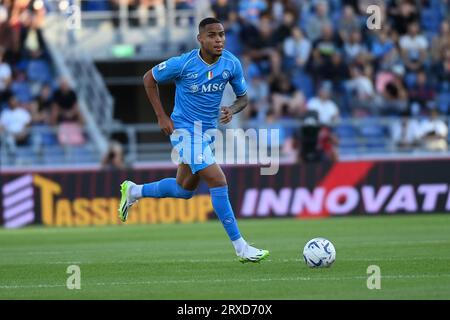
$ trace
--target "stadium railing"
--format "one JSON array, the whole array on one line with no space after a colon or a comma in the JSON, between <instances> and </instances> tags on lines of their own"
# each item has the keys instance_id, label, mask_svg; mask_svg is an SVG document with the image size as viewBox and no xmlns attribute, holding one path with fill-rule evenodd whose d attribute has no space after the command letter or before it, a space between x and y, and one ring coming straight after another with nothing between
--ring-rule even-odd
<instances>
[{"instance_id":1,"label":"stadium railing","mask_svg":"<svg viewBox=\"0 0 450 320\"><path fill-rule=\"evenodd\" d=\"M341 160L346 160L370 158L421 157L450 157L450 152L433 152L424 150L419 147L401 148L396 146L391 137L392 127L400 119L387 117L361 119L349 118L339 120L332 128L339 140L337 147ZM171 146L169 142L153 142L145 141L149 134L161 135L160 130L157 124L146 124L126 125L117 123L109 128L110 136L117 134L122 134L126 136L125 152L126 158L130 163L158 161L170 161ZM241 123L244 134L247 129L279 129L287 131L298 131L303 123L299 120L291 119L284 119L270 125L256 121L245 121ZM281 152L279 157L283 161L295 161L292 155ZM255 144L249 143L250 146L258 147L257 140ZM450 118L443 118L444 122L449 123ZM252 154L258 154L254 149ZM228 153L235 150L227 150ZM226 128L221 128L222 132Z\"/></svg>"},{"instance_id":2,"label":"stadium railing","mask_svg":"<svg viewBox=\"0 0 450 320\"><path fill-rule=\"evenodd\" d=\"M345 161L368 159L438 158L450 158L450 151L436 152L427 151L419 147L403 148L398 148L391 138L391 129L393 124L400 120L396 118L371 118L369 119L342 119L336 123L333 129L339 140L337 148L340 160ZM88 140L86 144L79 146L62 146L56 142L48 143L48 137L56 134L57 127L32 127L29 145L16 147L14 152L8 151L7 143L3 134L1 140L2 146L0 153L0 160L2 164L2 169L35 167L44 168L53 168L69 166L73 168L87 166L98 167L105 152L99 149L96 144ZM172 146L166 137L162 135L159 127L156 123L142 124L124 124L114 121L107 129L104 135L105 140L111 139L115 136L122 136L126 163L132 166L149 165L156 163L171 163ZM244 135L248 129L270 129L279 128L293 132L300 130L301 121L294 119L285 119L277 121L275 126L255 121L243 121L241 125ZM253 144L246 140L244 159L238 159L247 163L258 159L249 159L253 155L258 155L258 141L250 135L246 135L251 137ZM280 163L292 163L298 160L294 153L283 153L280 145ZM443 118L448 125L450 118ZM237 150L225 150L231 153ZM220 128L223 134L225 128ZM85 134L89 135L86 127ZM222 154L224 159L228 155Z\"/></svg>"},{"instance_id":3,"label":"stadium railing","mask_svg":"<svg viewBox=\"0 0 450 320\"><path fill-rule=\"evenodd\" d=\"M21 146L16 145L6 134L0 135L0 161L2 169L13 168L45 167L78 166L89 164L100 163L100 152L92 142L88 140L77 145L61 144L58 138L58 126L51 127L49 126L32 126L29 130L28 144ZM88 134L85 128L83 133L86 137Z\"/></svg>"}]
</instances>

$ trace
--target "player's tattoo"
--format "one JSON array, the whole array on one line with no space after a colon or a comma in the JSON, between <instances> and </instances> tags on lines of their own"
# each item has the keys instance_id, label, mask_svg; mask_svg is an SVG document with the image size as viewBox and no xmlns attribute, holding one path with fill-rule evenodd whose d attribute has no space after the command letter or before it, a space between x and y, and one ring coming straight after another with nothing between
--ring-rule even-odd
<instances>
[{"instance_id":1,"label":"player's tattoo","mask_svg":"<svg viewBox=\"0 0 450 320\"><path fill-rule=\"evenodd\" d=\"M247 94L246 94L242 96L238 96L237 98L229 108L232 112L234 114L238 113L244 109L247 106L248 102L248 98Z\"/></svg>"}]
</instances>

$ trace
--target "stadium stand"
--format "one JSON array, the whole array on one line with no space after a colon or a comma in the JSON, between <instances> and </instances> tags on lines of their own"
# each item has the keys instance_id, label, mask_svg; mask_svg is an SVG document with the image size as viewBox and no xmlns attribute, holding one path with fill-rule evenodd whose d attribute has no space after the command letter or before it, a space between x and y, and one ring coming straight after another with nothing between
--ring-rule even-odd
<instances>
[{"instance_id":1,"label":"stadium stand","mask_svg":"<svg viewBox=\"0 0 450 320\"><path fill-rule=\"evenodd\" d=\"M301 118L308 111L317 110L319 125L329 127L337 138L334 145L341 159L413 153L417 155L447 155L448 129L450 108L450 4L445 0L395 0L379 1L357 0L257 0L249 1L227 0L176 0L76 1L23 0L19 1L3 1L0 7L0 83L2 119L13 116L13 108L19 109L24 128L9 128L7 119L2 122L2 163L7 165L59 163L100 163L107 153L109 139L119 132L125 136L123 150L126 162L167 161L168 142L145 141L140 138L147 133L159 133L159 128L153 124L126 123L114 116L114 109L128 107L114 102L103 77L95 66L95 61L120 59L161 61L169 56L195 47L196 25L200 18L211 14L221 19L227 31L227 48L241 59L249 86L250 105L235 121L244 128L268 125L283 129L282 153L292 160L292 153L298 153ZM78 103L80 123L60 126L53 118L57 109L55 98L61 76L66 76ZM382 14L382 29L370 31L366 25L368 4L379 4ZM79 29L63 29L67 19L67 10L71 5L80 6L82 23ZM116 82L131 81L140 84L140 78L131 79L117 78ZM70 130L70 139L65 139L62 130ZM224 99L231 99L226 91Z\"/></svg>"}]
</instances>

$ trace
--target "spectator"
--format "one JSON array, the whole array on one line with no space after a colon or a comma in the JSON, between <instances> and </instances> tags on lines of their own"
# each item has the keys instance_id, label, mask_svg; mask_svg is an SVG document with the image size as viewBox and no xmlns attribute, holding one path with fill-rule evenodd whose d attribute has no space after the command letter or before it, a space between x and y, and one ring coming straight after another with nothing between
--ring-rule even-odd
<instances>
[{"instance_id":1,"label":"spectator","mask_svg":"<svg viewBox=\"0 0 450 320\"><path fill-rule=\"evenodd\" d=\"M432 42L431 48L431 52L432 58L434 63L437 63L443 59L444 57L445 50L450 47L450 23L447 19L441 23L440 33L434 36Z\"/></svg>"},{"instance_id":2,"label":"spectator","mask_svg":"<svg viewBox=\"0 0 450 320\"><path fill-rule=\"evenodd\" d=\"M419 146L419 131L420 127L418 122L410 117L408 112L404 112L399 120L394 121L391 128L391 138L393 143L395 147L401 150L408 151L414 148Z\"/></svg>"},{"instance_id":3,"label":"spectator","mask_svg":"<svg viewBox=\"0 0 450 320\"><path fill-rule=\"evenodd\" d=\"M125 164L124 159L123 148L121 144L119 142L115 141L111 141L107 152L104 156L101 164L103 169L116 169L120 170L121 169L125 169Z\"/></svg>"},{"instance_id":4,"label":"spectator","mask_svg":"<svg viewBox=\"0 0 450 320\"><path fill-rule=\"evenodd\" d=\"M315 84L317 84L323 80L323 70L327 70L332 63L332 57L335 53L339 52L342 45L339 38L335 36L331 23L326 25L324 25L322 32L322 36L314 42L313 47L312 55L309 63L308 64L307 70L313 75Z\"/></svg>"},{"instance_id":5,"label":"spectator","mask_svg":"<svg viewBox=\"0 0 450 320\"><path fill-rule=\"evenodd\" d=\"M402 1L390 2L393 4L389 10L389 16L391 21L393 21L393 27L400 35L404 35L407 31L410 24L419 21L419 15L417 6L414 4L414 0L400 0Z\"/></svg>"},{"instance_id":6,"label":"spectator","mask_svg":"<svg viewBox=\"0 0 450 320\"><path fill-rule=\"evenodd\" d=\"M52 87L48 84L44 84L41 88L39 95L35 97L33 102L30 107L31 114L32 116L32 120L33 124L50 124L51 110L53 101L52 96Z\"/></svg>"},{"instance_id":7,"label":"spectator","mask_svg":"<svg viewBox=\"0 0 450 320\"><path fill-rule=\"evenodd\" d=\"M333 30L333 26L330 24L324 24L322 31L322 35L314 42L313 47L313 55L314 53L313 59L318 60L322 60L326 65L330 62L332 54L339 50L342 46L342 42L335 34Z\"/></svg>"},{"instance_id":8,"label":"spectator","mask_svg":"<svg viewBox=\"0 0 450 320\"><path fill-rule=\"evenodd\" d=\"M7 108L3 110L0 116L0 131L1 135L6 134L6 138L11 145L9 146L13 147L16 145L25 145L28 143L29 133L29 128L31 124L31 117L29 113L26 109L22 107L16 97L10 92L7 99Z\"/></svg>"},{"instance_id":9,"label":"spectator","mask_svg":"<svg viewBox=\"0 0 450 320\"><path fill-rule=\"evenodd\" d=\"M339 20L338 25L339 34L341 38L344 42L348 42L350 39L350 35L355 31L360 31L361 27L360 28L360 23L357 16L356 17L355 12L352 6L348 5L347 5L343 8L341 16Z\"/></svg>"},{"instance_id":10,"label":"spectator","mask_svg":"<svg viewBox=\"0 0 450 320\"><path fill-rule=\"evenodd\" d=\"M274 32L273 37L274 45L278 47L278 46L282 47L283 43L286 39L292 35L293 28L295 28L296 20L295 22L295 17L294 13L289 11L285 11L283 15L283 17L282 24L277 27Z\"/></svg>"},{"instance_id":11,"label":"spectator","mask_svg":"<svg viewBox=\"0 0 450 320\"><path fill-rule=\"evenodd\" d=\"M2 100L1 98L10 85L12 77L12 73L10 65L6 62L4 60L5 48L1 47L0 48L0 104Z\"/></svg>"},{"instance_id":12,"label":"spectator","mask_svg":"<svg viewBox=\"0 0 450 320\"><path fill-rule=\"evenodd\" d=\"M421 28L417 22L412 22L408 27L408 33L400 38L399 46L400 44L402 58L406 67L408 71L414 72L425 66L424 65L427 56L428 42L425 36L419 33Z\"/></svg>"},{"instance_id":13,"label":"spectator","mask_svg":"<svg viewBox=\"0 0 450 320\"><path fill-rule=\"evenodd\" d=\"M367 58L369 51L367 47L362 41L362 36L360 31L358 30L354 30L356 31L351 32L348 40L349 41L344 43L344 50L346 57L346 59L347 63L351 64L357 57L362 55Z\"/></svg>"},{"instance_id":14,"label":"spectator","mask_svg":"<svg viewBox=\"0 0 450 320\"><path fill-rule=\"evenodd\" d=\"M327 125L331 126L336 122L339 116L339 109L337 105L330 99L331 95L332 85L328 82L324 82L319 89L319 93L317 97L311 98L307 103L307 109L310 111L316 111L318 115L318 120L321 125Z\"/></svg>"},{"instance_id":15,"label":"spectator","mask_svg":"<svg viewBox=\"0 0 450 320\"><path fill-rule=\"evenodd\" d=\"M317 71L318 82L321 82L327 80L331 81L335 90L340 91L343 83L349 76L349 69L347 65L344 60L340 51L337 51L332 54L330 64L323 64Z\"/></svg>"},{"instance_id":16,"label":"spectator","mask_svg":"<svg viewBox=\"0 0 450 320\"><path fill-rule=\"evenodd\" d=\"M420 126L420 135L419 139L422 146L425 150L432 151L447 151L448 147L447 139L448 137L448 129L447 125L443 120L439 119L439 114L437 109L432 109L430 114L430 118L423 121Z\"/></svg>"},{"instance_id":17,"label":"spectator","mask_svg":"<svg viewBox=\"0 0 450 320\"><path fill-rule=\"evenodd\" d=\"M394 41L389 37L388 32L385 27L378 32L377 31L375 40L372 43L371 51L371 55L373 56L377 63L378 63L385 58L384 57L395 47Z\"/></svg>"},{"instance_id":18,"label":"spectator","mask_svg":"<svg viewBox=\"0 0 450 320\"><path fill-rule=\"evenodd\" d=\"M428 108L428 103L435 99L436 92L429 80L425 71L421 70L416 73L416 80L414 85L409 90L409 95L410 103L412 106L412 110L413 114L417 114L422 113Z\"/></svg>"},{"instance_id":19,"label":"spectator","mask_svg":"<svg viewBox=\"0 0 450 320\"><path fill-rule=\"evenodd\" d=\"M371 79L365 75L359 67L354 65L350 69L351 78L346 84L346 88L350 96L349 101L350 107L353 112L353 115L356 116L362 111L366 114L377 115L380 113L379 106L379 101L378 101L374 86Z\"/></svg>"},{"instance_id":20,"label":"spectator","mask_svg":"<svg viewBox=\"0 0 450 320\"><path fill-rule=\"evenodd\" d=\"M260 20L259 26L257 29L252 25L245 25L242 31L242 42L246 44L247 53L250 57L258 66L263 74L275 74L279 73L281 66L281 58L278 52L274 46L273 30L271 26L271 22L268 16L263 16Z\"/></svg>"},{"instance_id":21,"label":"spectator","mask_svg":"<svg viewBox=\"0 0 450 320\"><path fill-rule=\"evenodd\" d=\"M306 23L306 33L309 39L313 42L320 38L323 34L324 27L332 25L331 21L329 18L329 9L327 1L320 0L316 2L315 9L315 14L310 16L310 17Z\"/></svg>"},{"instance_id":22,"label":"spectator","mask_svg":"<svg viewBox=\"0 0 450 320\"><path fill-rule=\"evenodd\" d=\"M403 65L396 65L392 67L392 72L382 72L378 73L377 78L377 82L376 86L377 90L382 96L383 114L386 115L394 116L402 114L404 112L408 111L408 96L407 91L403 82L405 71Z\"/></svg>"},{"instance_id":23,"label":"spectator","mask_svg":"<svg viewBox=\"0 0 450 320\"><path fill-rule=\"evenodd\" d=\"M59 84L59 88L54 92L52 110L51 119L51 123L54 125L59 124L63 122L74 122L82 124L83 120L80 112L78 107L77 98L75 92L71 89L67 79L61 77Z\"/></svg>"},{"instance_id":24,"label":"spectator","mask_svg":"<svg viewBox=\"0 0 450 320\"><path fill-rule=\"evenodd\" d=\"M284 69L292 71L292 68L302 69L308 61L310 56L311 50L311 42L304 35L300 28L294 27L292 30L292 35L285 39L283 46L284 60Z\"/></svg>"},{"instance_id":25,"label":"spectator","mask_svg":"<svg viewBox=\"0 0 450 320\"><path fill-rule=\"evenodd\" d=\"M283 74L278 74L272 78L270 82L270 86L272 106L274 112L274 116L278 117L281 116L284 107L286 107L289 114L296 115L303 113L305 111L304 107L305 101L304 95L299 91L295 88L290 79L287 75Z\"/></svg>"}]
</instances>

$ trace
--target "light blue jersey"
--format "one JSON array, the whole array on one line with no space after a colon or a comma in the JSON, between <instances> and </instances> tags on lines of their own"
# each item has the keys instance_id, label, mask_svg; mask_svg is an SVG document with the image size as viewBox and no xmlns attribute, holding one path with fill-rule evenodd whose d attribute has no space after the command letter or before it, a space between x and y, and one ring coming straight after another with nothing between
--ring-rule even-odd
<instances>
[{"instance_id":1,"label":"light blue jersey","mask_svg":"<svg viewBox=\"0 0 450 320\"><path fill-rule=\"evenodd\" d=\"M242 96L246 94L247 88L240 62L233 54L226 50L223 50L222 56L214 63L210 65L201 58L199 49L195 49L187 53L169 59L152 68L152 72L154 79L158 82L166 82L174 80L176 85L175 104L171 117L174 123L175 129L183 128L192 129L195 121L201 121L203 131L217 127L220 105L226 84L229 82L237 96Z\"/></svg>"}]
</instances>

